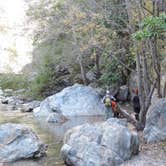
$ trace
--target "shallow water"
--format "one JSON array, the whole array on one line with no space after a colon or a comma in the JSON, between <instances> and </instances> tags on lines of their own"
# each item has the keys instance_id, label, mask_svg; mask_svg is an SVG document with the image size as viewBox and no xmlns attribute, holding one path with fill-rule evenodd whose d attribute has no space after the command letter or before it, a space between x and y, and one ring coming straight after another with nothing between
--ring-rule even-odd
<instances>
[{"instance_id":1,"label":"shallow water","mask_svg":"<svg viewBox=\"0 0 166 166\"><path fill-rule=\"evenodd\" d=\"M44 157L40 159L34 159L18 161L17 162L5 164L5 166L63 166L65 165L61 159L60 156L60 151L64 134L67 130L75 126L86 123L92 123L105 120L103 116L94 116L86 117L88 116L71 118L69 120L62 124L56 125L57 124L47 123L42 119L39 121L35 120L32 113L22 113L19 111L11 111L11 107L6 105L1 105L0 103L0 124L5 123L11 122L12 123L18 123L26 125L28 127L32 128L43 142L48 145L48 149L46 157Z\"/></svg>"}]
</instances>

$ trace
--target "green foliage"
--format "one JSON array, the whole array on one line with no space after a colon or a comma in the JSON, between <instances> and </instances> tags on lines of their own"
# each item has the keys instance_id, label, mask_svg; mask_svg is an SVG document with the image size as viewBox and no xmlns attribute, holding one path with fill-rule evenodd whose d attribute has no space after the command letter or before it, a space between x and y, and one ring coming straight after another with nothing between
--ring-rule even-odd
<instances>
[{"instance_id":1,"label":"green foliage","mask_svg":"<svg viewBox=\"0 0 166 166\"><path fill-rule=\"evenodd\" d=\"M122 80L122 69L121 65L119 65L117 61L113 59L111 62L112 63L107 63L105 67L105 71L102 73L104 73L101 77L99 81L100 83L101 84L105 86L105 85L109 86L107 85L114 85L121 82Z\"/></svg>"},{"instance_id":2,"label":"green foliage","mask_svg":"<svg viewBox=\"0 0 166 166\"><path fill-rule=\"evenodd\" d=\"M27 80L26 76L19 74L21 75L16 75L12 73L10 74L1 74L0 77L0 87L2 87L2 89L9 89L7 88L11 89L16 90L24 88L27 88L28 84L28 80Z\"/></svg>"},{"instance_id":3,"label":"green foliage","mask_svg":"<svg viewBox=\"0 0 166 166\"><path fill-rule=\"evenodd\" d=\"M49 57L45 57L44 61L43 62L42 66L39 71L39 72L34 80L31 81L30 86L30 93L29 95L34 98L39 98L39 99L45 96L45 94L44 93L50 89L54 89L51 87L56 84L56 75L54 67L55 65L53 63L52 59Z\"/></svg>"},{"instance_id":4,"label":"green foliage","mask_svg":"<svg viewBox=\"0 0 166 166\"><path fill-rule=\"evenodd\" d=\"M133 34L133 37L137 40L141 40L154 37L160 37L162 33L166 30L166 14L162 13L164 14L160 14L157 18L157 16L150 16L145 18L140 26L141 30L140 30Z\"/></svg>"}]
</instances>

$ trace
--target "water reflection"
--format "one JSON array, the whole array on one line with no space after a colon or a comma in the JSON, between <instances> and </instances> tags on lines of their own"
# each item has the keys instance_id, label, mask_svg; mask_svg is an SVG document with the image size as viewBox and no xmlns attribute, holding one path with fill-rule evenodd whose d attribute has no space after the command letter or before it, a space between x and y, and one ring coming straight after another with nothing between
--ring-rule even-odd
<instances>
[{"instance_id":1,"label":"water reflection","mask_svg":"<svg viewBox=\"0 0 166 166\"><path fill-rule=\"evenodd\" d=\"M45 122L45 119L42 119L38 120L39 123L42 128L48 130L52 133L53 133L56 138L60 140L62 140L65 132L69 129L75 126L76 126L87 123L93 123L97 122L102 121L104 120L104 116L84 116L78 117L79 116L75 117L69 117L69 118L65 123L61 124L49 123Z\"/></svg>"}]
</instances>

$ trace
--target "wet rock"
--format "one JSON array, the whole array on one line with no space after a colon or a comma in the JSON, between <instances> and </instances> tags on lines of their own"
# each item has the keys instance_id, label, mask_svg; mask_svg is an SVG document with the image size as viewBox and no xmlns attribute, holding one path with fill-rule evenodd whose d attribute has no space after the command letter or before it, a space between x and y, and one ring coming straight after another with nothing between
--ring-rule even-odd
<instances>
[{"instance_id":1,"label":"wet rock","mask_svg":"<svg viewBox=\"0 0 166 166\"><path fill-rule=\"evenodd\" d=\"M63 123L68 119L66 117L61 114L57 113L50 113L46 121L49 123Z\"/></svg>"},{"instance_id":2,"label":"wet rock","mask_svg":"<svg viewBox=\"0 0 166 166\"><path fill-rule=\"evenodd\" d=\"M12 96L13 94L13 90L11 89L4 89L4 95L7 96Z\"/></svg>"},{"instance_id":3,"label":"wet rock","mask_svg":"<svg viewBox=\"0 0 166 166\"><path fill-rule=\"evenodd\" d=\"M127 101L129 96L129 88L126 86L128 85L124 85L120 87L118 93L116 97L118 101Z\"/></svg>"},{"instance_id":4,"label":"wet rock","mask_svg":"<svg viewBox=\"0 0 166 166\"><path fill-rule=\"evenodd\" d=\"M61 113L65 116L67 117L70 116L79 116L98 115L104 115L106 110L105 106L104 105L101 101L101 99L97 93L94 89L88 86L78 85L80 84L75 84L75 85L65 88L65 89L58 93L45 99L40 105L40 110L34 111L34 115L37 117L41 117L44 116L48 117L50 113L56 112L57 113Z\"/></svg>"},{"instance_id":5,"label":"wet rock","mask_svg":"<svg viewBox=\"0 0 166 166\"><path fill-rule=\"evenodd\" d=\"M166 98L161 98L163 99L159 99L157 102L150 106L150 107L147 114L146 119L146 123L144 131L144 136L145 140L149 143L153 142L166 141Z\"/></svg>"},{"instance_id":6,"label":"wet rock","mask_svg":"<svg viewBox=\"0 0 166 166\"><path fill-rule=\"evenodd\" d=\"M31 101L33 102L26 103L21 105L21 109L20 107L21 112L32 112L35 108L40 106L40 101Z\"/></svg>"},{"instance_id":7,"label":"wet rock","mask_svg":"<svg viewBox=\"0 0 166 166\"><path fill-rule=\"evenodd\" d=\"M138 153L139 146L139 142L137 133L132 131L132 132L127 128L127 124L125 121L113 118L106 120L106 122L93 124L94 125L86 124L70 129L65 135L64 144L61 150L61 154L63 159L68 165L79 166L85 165L86 166L118 166L126 160L130 159L132 155L134 155Z\"/></svg>"},{"instance_id":8,"label":"wet rock","mask_svg":"<svg viewBox=\"0 0 166 166\"><path fill-rule=\"evenodd\" d=\"M22 159L24 159L36 157L40 157L44 155L46 151L46 145L43 144L32 130L22 125L18 124L7 123L7 124L0 125L0 161L3 162L10 162Z\"/></svg>"}]
</instances>

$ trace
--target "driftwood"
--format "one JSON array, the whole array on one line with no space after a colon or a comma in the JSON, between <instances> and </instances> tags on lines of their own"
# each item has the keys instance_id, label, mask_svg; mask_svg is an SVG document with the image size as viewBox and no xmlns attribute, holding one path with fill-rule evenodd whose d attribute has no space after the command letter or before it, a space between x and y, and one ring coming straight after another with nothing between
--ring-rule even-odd
<instances>
[{"instance_id":1,"label":"driftwood","mask_svg":"<svg viewBox=\"0 0 166 166\"><path fill-rule=\"evenodd\" d=\"M137 120L134 119L127 111L123 109L118 105L119 108L118 111L122 118L126 118L128 122L132 123L133 125L137 127Z\"/></svg>"}]
</instances>

